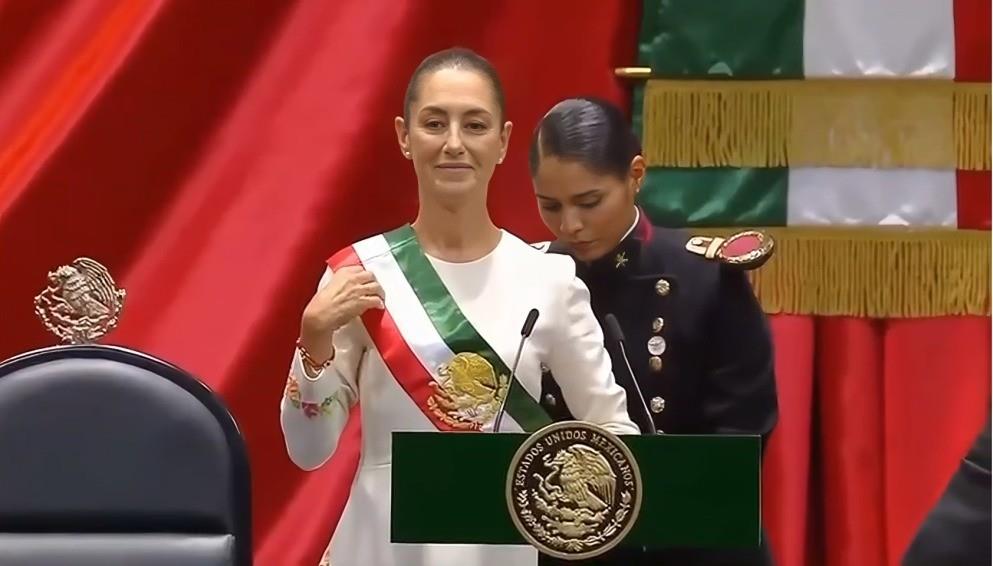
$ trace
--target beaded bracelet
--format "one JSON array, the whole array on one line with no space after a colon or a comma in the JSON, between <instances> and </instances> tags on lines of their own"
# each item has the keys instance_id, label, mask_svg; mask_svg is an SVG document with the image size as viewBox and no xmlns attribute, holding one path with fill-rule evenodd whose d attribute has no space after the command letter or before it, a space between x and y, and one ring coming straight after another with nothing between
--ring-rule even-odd
<instances>
[{"instance_id":1,"label":"beaded bracelet","mask_svg":"<svg viewBox=\"0 0 993 566\"><path fill-rule=\"evenodd\" d=\"M317 362L303 345L298 337L296 345L301 357L305 371L304 377L310 381L317 381L321 372L331 366L333 361L333 355L323 362ZM311 377L311 372L315 377Z\"/></svg>"}]
</instances>

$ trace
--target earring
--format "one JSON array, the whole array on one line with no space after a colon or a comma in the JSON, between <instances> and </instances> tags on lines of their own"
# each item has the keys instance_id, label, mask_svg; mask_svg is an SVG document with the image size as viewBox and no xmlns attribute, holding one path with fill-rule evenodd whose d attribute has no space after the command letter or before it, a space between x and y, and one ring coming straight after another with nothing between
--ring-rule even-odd
<instances>
[{"instance_id":1,"label":"earring","mask_svg":"<svg viewBox=\"0 0 993 566\"><path fill-rule=\"evenodd\" d=\"M404 156L408 159L412 158L411 157L411 153L409 150L405 150L403 153Z\"/></svg>"}]
</instances>

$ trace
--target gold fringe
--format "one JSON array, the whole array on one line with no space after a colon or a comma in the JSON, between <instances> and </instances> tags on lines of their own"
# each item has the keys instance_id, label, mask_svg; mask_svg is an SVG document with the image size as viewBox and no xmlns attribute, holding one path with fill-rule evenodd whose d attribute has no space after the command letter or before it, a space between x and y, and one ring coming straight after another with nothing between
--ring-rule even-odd
<instances>
[{"instance_id":1,"label":"gold fringe","mask_svg":"<svg viewBox=\"0 0 993 566\"><path fill-rule=\"evenodd\" d=\"M754 289L764 310L769 313L884 318L900 318L990 314L990 294L991 232L945 229L914 229L899 227L833 228L821 227L789 227L785 228L761 228L776 239L775 255L762 267L749 273ZM728 235L741 229L692 229L690 233Z\"/></svg>"},{"instance_id":2,"label":"gold fringe","mask_svg":"<svg viewBox=\"0 0 993 566\"><path fill-rule=\"evenodd\" d=\"M959 83L953 94L953 111L956 152L958 157L959 168L973 170L989 170L991 159L990 139L991 135L991 93L989 84L975 83Z\"/></svg>"},{"instance_id":3,"label":"gold fringe","mask_svg":"<svg viewBox=\"0 0 993 566\"><path fill-rule=\"evenodd\" d=\"M643 115L645 156L650 165L678 167L850 167L990 170L990 85L986 83L958 83L948 80L926 79L809 79L772 81L695 81L651 80L646 83Z\"/></svg>"}]
</instances>

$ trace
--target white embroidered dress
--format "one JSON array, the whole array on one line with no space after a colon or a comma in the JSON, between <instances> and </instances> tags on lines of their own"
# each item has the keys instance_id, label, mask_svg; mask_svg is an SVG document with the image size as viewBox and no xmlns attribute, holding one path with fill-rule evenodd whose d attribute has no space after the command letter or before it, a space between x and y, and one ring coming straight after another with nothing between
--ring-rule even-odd
<instances>
[{"instance_id":1,"label":"white embroidered dress","mask_svg":"<svg viewBox=\"0 0 993 566\"><path fill-rule=\"evenodd\" d=\"M374 340L390 335L364 317L347 324L334 335L335 355L333 365L313 381L305 379L299 355L292 362L290 375L295 403L284 395L281 408L281 423L289 455L299 467L309 470L321 466L334 451L351 407L360 402L362 435L361 459L348 502L330 544L330 561L333 566L499 566L536 564L537 552L529 546L395 544L390 542L391 433L395 431L436 431L440 429L423 406L419 406L401 383L389 370ZM541 313L522 354L516 377L531 398L538 399L541 387L541 365L547 366L559 380L563 397L576 418L604 426L616 434L638 434L638 429L627 415L625 393L614 381L600 328L592 312L587 288L575 275L575 265L570 257L542 253L504 230L497 248L480 260L455 264L424 256L463 315L508 368L512 365L520 339L521 326L532 307ZM388 314L419 362L418 370L438 381L438 367L453 355L433 323L432 316L419 300L413 284L422 281L400 267L387 233L354 244L350 250L384 287ZM521 432L521 427L508 413L500 431ZM480 425L483 433L492 430L492 414ZM318 287L326 285L333 276L329 267Z\"/></svg>"}]
</instances>

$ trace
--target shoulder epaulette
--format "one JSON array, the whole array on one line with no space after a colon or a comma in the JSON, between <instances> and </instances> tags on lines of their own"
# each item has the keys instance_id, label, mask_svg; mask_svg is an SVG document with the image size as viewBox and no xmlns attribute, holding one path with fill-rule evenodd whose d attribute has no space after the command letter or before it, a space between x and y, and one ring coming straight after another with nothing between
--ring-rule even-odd
<instances>
[{"instance_id":1,"label":"shoulder epaulette","mask_svg":"<svg viewBox=\"0 0 993 566\"><path fill-rule=\"evenodd\" d=\"M735 268L743 270L751 270L759 267L772 257L774 250L774 241L771 236L763 232L755 230L745 230L727 237L707 236L693 236L686 242L685 249L690 252Z\"/></svg>"}]
</instances>

